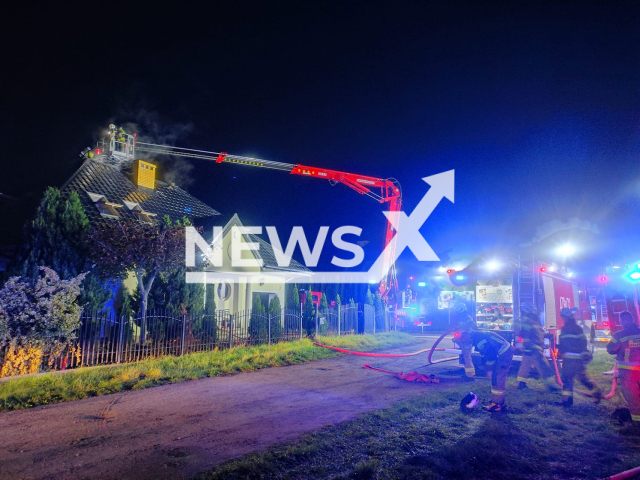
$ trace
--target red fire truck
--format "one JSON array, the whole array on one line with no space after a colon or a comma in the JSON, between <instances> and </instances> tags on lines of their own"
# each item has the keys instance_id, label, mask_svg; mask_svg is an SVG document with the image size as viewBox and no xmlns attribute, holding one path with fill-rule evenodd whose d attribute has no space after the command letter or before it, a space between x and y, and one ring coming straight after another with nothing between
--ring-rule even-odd
<instances>
[{"instance_id":1,"label":"red fire truck","mask_svg":"<svg viewBox=\"0 0 640 480\"><path fill-rule=\"evenodd\" d=\"M563 308L577 308L586 327L590 328L592 319L588 296L584 283L576 278L573 272L564 267L531 259L525 262L519 260L496 260L489 262L479 260L463 271L452 271L449 275L453 284L466 291L473 291L474 298L472 311L474 312L477 326L480 330L496 330L505 338L514 341L520 329L520 304L530 303L537 307L544 328L554 334L562 328L563 324L560 312Z\"/></svg>"}]
</instances>

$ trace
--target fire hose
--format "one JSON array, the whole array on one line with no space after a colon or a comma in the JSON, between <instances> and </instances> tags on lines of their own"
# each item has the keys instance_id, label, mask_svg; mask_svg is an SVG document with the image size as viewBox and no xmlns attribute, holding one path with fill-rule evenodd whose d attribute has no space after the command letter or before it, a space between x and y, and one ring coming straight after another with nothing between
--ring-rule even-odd
<instances>
[{"instance_id":1,"label":"fire hose","mask_svg":"<svg viewBox=\"0 0 640 480\"><path fill-rule=\"evenodd\" d=\"M640 467L635 467L635 468L618 473L611 476L607 477L603 480L623 480L628 479L640 474Z\"/></svg>"},{"instance_id":2,"label":"fire hose","mask_svg":"<svg viewBox=\"0 0 640 480\"><path fill-rule=\"evenodd\" d=\"M319 347L325 348L352 355L372 357L393 358L398 358L414 356L429 351L428 358L429 363L424 366L440 363L457 359L459 358L458 356L432 361L431 358L434 351L445 351L445 348L435 348L446 335L450 334L454 330L449 330L440 336L430 349L425 349L410 353L394 354L371 353L352 351L332 346L322 344L315 342L313 344Z\"/></svg>"}]
</instances>

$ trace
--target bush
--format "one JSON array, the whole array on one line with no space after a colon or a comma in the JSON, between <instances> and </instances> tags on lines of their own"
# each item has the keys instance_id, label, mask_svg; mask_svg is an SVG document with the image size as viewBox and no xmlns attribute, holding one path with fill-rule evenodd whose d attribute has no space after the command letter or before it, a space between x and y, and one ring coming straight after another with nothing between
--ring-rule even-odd
<instances>
[{"instance_id":1,"label":"bush","mask_svg":"<svg viewBox=\"0 0 640 480\"><path fill-rule=\"evenodd\" d=\"M71 346L80 323L81 308L77 303L85 273L70 280L62 280L54 270L46 267L40 267L40 275L34 284L20 277L11 277L0 291L0 348L7 352L3 361L2 375L13 375L23 373L34 373L42 355L48 356L51 362L62 354L65 349Z\"/></svg>"}]
</instances>

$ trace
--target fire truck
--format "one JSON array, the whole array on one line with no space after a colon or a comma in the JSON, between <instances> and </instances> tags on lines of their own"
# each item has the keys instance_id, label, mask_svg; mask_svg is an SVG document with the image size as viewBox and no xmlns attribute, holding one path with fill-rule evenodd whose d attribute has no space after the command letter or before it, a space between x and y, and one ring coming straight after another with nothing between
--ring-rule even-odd
<instances>
[{"instance_id":1,"label":"fire truck","mask_svg":"<svg viewBox=\"0 0 640 480\"><path fill-rule=\"evenodd\" d=\"M514 343L520 330L520 305L527 303L533 304L539 313L543 327L551 333L557 335L564 324L560 313L563 308L578 308L580 320L587 328L591 327L592 318L587 289L584 283L575 277L575 273L568 269L552 263L546 263L532 258L525 261L518 259L484 261L480 260L473 263L463 271L450 271L449 276L453 284L462 292L472 292L472 301L467 306L474 317L478 329L495 331Z\"/></svg>"}]
</instances>

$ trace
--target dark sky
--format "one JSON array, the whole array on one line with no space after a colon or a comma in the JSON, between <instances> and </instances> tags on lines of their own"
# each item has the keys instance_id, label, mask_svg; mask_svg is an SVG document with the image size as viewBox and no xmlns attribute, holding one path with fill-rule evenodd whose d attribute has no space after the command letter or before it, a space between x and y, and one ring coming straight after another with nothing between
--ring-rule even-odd
<instances>
[{"instance_id":1,"label":"dark sky","mask_svg":"<svg viewBox=\"0 0 640 480\"><path fill-rule=\"evenodd\" d=\"M609 262L628 263L640 260L640 14L639 2L563 3L458 3L432 2L313 2L282 3L210 2L205 9L189 3L15 2L4 10L0 24L3 43L0 193L12 195L31 205L48 185L61 185L77 166L78 152L92 143L109 123L137 122L139 133L186 147L234 153L398 179L403 186L405 211L410 212L428 188L420 178L456 168L456 204L444 200L421 230L436 252L459 263L476 255L508 252L556 260L555 247L568 240L580 247L574 265L592 272ZM380 205L343 187L281 173L201 162L188 165L165 160L163 168L194 194L223 213L239 213L245 224L308 227L351 225L362 226L368 261L373 261L381 246L384 221ZM1 244L13 241L22 221L18 207L3 211ZM408 251L400 267L401 274L420 270Z\"/></svg>"}]
</instances>

